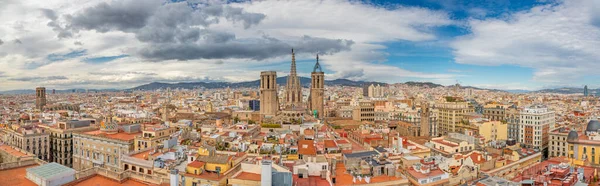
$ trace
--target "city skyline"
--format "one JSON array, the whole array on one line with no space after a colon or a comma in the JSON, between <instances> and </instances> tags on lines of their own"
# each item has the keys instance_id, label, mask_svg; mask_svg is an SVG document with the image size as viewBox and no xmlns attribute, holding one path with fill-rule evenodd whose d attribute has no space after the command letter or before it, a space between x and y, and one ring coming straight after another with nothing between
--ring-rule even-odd
<instances>
[{"instance_id":1,"label":"city skyline","mask_svg":"<svg viewBox=\"0 0 600 186\"><path fill-rule=\"evenodd\" d=\"M413 81L430 82L446 85L458 83L483 88L536 90L544 88L588 86L592 89L600 87L594 80L599 77L594 70L600 67L597 45L600 41L600 2L591 0L547 1L491 1L487 2L423 1L404 1L400 4L384 1L297 1L230 2L98 1L75 3L68 1L46 1L42 2L5 0L0 6L0 27L0 90L30 89L39 85L59 89L80 88L100 89L111 88L129 88L152 82L181 82L220 81L237 82L257 80L261 70L276 70L281 78L289 73L290 49L295 48L299 77L310 77L316 54L320 54L327 80L340 78L391 83ZM120 19L115 15L126 15L127 19Z\"/></svg>"}]
</instances>

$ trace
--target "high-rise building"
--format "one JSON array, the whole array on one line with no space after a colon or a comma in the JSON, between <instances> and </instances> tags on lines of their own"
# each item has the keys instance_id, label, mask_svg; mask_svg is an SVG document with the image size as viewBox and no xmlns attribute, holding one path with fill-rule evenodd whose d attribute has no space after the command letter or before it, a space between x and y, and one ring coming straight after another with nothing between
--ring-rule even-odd
<instances>
[{"instance_id":1,"label":"high-rise building","mask_svg":"<svg viewBox=\"0 0 600 186\"><path fill-rule=\"evenodd\" d=\"M296 66L295 55L293 49L292 50L292 60L290 73L287 79L287 81L285 93L286 98L286 106L299 106L302 102L302 95L300 81L298 77L297 78Z\"/></svg>"},{"instance_id":2,"label":"high-rise building","mask_svg":"<svg viewBox=\"0 0 600 186\"><path fill-rule=\"evenodd\" d=\"M311 111L317 113L316 116L320 118L324 116L324 72L323 72L318 60L319 60L318 55L317 56L317 61L311 74L311 82L310 97L311 97L310 101Z\"/></svg>"},{"instance_id":3,"label":"high-rise building","mask_svg":"<svg viewBox=\"0 0 600 186\"><path fill-rule=\"evenodd\" d=\"M584 88L584 95L586 98L589 94L587 85L585 85Z\"/></svg>"},{"instance_id":4,"label":"high-rise building","mask_svg":"<svg viewBox=\"0 0 600 186\"><path fill-rule=\"evenodd\" d=\"M519 142L527 147L542 150L548 147L548 139L550 130L553 129L555 122L555 115L554 111L549 110L546 106L542 105L533 105L526 108L520 112L520 129L519 133L520 135Z\"/></svg>"},{"instance_id":5,"label":"high-rise building","mask_svg":"<svg viewBox=\"0 0 600 186\"><path fill-rule=\"evenodd\" d=\"M375 98L379 98L383 97L384 93L383 92L383 87L381 87L378 83L377 85L371 84L368 88L368 97Z\"/></svg>"},{"instance_id":6,"label":"high-rise building","mask_svg":"<svg viewBox=\"0 0 600 186\"><path fill-rule=\"evenodd\" d=\"M260 111L261 115L268 115L272 116L276 115L279 109L278 97L277 92L277 84L276 82L277 76L275 71L262 71L260 79Z\"/></svg>"},{"instance_id":7,"label":"high-rise building","mask_svg":"<svg viewBox=\"0 0 600 186\"><path fill-rule=\"evenodd\" d=\"M41 109L46 106L46 91L45 87L37 87L36 90L36 109L42 110Z\"/></svg>"}]
</instances>

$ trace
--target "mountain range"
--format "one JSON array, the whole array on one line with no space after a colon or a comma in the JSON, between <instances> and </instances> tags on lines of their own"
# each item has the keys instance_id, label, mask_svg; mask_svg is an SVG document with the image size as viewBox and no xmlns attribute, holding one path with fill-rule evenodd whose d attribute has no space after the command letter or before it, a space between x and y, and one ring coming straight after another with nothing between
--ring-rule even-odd
<instances>
[{"instance_id":1,"label":"mountain range","mask_svg":"<svg viewBox=\"0 0 600 186\"><path fill-rule=\"evenodd\" d=\"M255 79L254 81L236 82L192 82L170 83L153 82L128 89L74 89L56 90L56 93L90 92L104 92L121 91L125 90L129 91L136 90L153 90L169 88L174 89L184 89L207 88L207 89L232 87L233 88L244 88L259 87L260 81ZM484 90L497 91L503 91L513 93L526 93L530 92L539 93L551 93L568 94L583 93L583 88L570 88L567 87L563 88L551 88L534 91L522 90L510 90L486 89ZM337 79L333 80L326 80L325 83L328 86L344 86L361 87L372 84L388 85L387 83L371 81L356 81L345 79ZM444 86L444 85L428 82L415 82L409 81L409 82L402 83L411 86L424 86L432 88ZM35 89L21 89L17 90L0 91L0 94L35 94ZM300 82L303 87L309 87L311 79L306 77L299 77ZM287 80L287 76L282 77L278 77L276 81L278 85L285 86ZM590 96L600 93L600 89L589 89ZM461 88L471 88L481 90L485 89L471 86L464 86ZM51 88L46 92L51 93Z\"/></svg>"},{"instance_id":2,"label":"mountain range","mask_svg":"<svg viewBox=\"0 0 600 186\"><path fill-rule=\"evenodd\" d=\"M253 80L255 81L237 82L234 83L230 82L199 82L177 83L165 83L155 82L138 86L130 89L131 90L152 90L168 88L175 89L179 88L182 89L207 88L207 89L218 88L225 88L229 87L234 88L242 88L259 87L260 83L260 80ZM347 86L360 87L364 85L372 84L376 84L387 85L387 83L375 82L360 81L356 81L345 79L337 79L335 80L326 80L324 85L331 86ZM300 82L301 86L307 87L310 86L311 79L306 77L299 77ZM276 81L279 86L285 85L287 81L287 76L282 77L278 77Z\"/></svg>"}]
</instances>

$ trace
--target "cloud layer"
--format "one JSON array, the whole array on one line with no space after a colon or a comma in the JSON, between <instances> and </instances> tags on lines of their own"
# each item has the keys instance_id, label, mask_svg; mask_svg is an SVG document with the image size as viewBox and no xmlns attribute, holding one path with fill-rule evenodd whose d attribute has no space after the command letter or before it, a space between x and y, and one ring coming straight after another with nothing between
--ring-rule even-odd
<instances>
[{"instance_id":1,"label":"cloud layer","mask_svg":"<svg viewBox=\"0 0 600 186\"><path fill-rule=\"evenodd\" d=\"M515 65L534 69L533 81L540 83L565 84L576 82L587 76L597 74L597 70L600 66L600 27L596 24L600 17L600 2L592 0L573 0L548 5L538 6L526 11L518 12L503 18L492 18L481 20L473 19L468 22L472 33L457 39L451 46L455 49L454 53L456 63L482 65Z\"/></svg>"}]
</instances>

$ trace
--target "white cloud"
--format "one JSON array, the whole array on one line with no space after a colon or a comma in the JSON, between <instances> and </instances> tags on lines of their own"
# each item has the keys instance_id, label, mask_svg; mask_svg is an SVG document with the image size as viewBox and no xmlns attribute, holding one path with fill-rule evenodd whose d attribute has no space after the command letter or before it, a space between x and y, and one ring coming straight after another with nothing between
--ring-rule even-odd
<instances>
[{"instance_id":1,"label":"white cloud","mask_svg":"<svg viewBox=\"0 0 600 186\"><path fill-rule=\"evenodd\" d=\"M259 70L278 70L284 75L290 67L269 69L271 65L290 60L290 56L273 57L263 60L243 59L196 59L184 61L168 60L151 62L135 54L139 48L147 43L140 42L134 33L115 31L102 33L92 30L80 30L71 38L58 38L57 31L47 24L51 21L42 13L41 8L54 10L57 16L56 23L63 28L68 28L67 15L76 15L86 8L93 7L104 1L98 0L75 1L49 0L45 1L11 1L0 6L0 39L4 42L0 47L0 72L6 77L0 77L0 89L29 89L36 86L47 86L57 88L126 88L153 81L244 81L258 79ZM327 78L339 78L343 77L358 80L374 80L392 82L397 82L409 77L430 79L434 81L441 79L451 79L456 75L446 74L433 74L409 71L387 63L387 53L383 52L385 46L377 43L402 40L419 42L437 39L431 29L435 27L454 24L444 12L412 7L389 7L383 8L352 1L328 0L324 1L261 1L232 4L231 6L242 8L245 12L266 14L265 19L255 25L248 27L238 21L220 19L218 23L207 26L212 30L233 33L238 40L268 37L291 43L298 41L306 35L313 37L350 40L354 42L350 51L342 51L329 55L322 56L324 69L335 72ZM48 54L64 54L74 50L86 49L87 55L54 62L45 59ZM131 56L104 63L88 63L85 58L124 55ZM9 78L38 77L51 77L62 76L67 78L42 81L14 81ZM310 54L297 55L297 60L310 59L315 57ZM14 43L17 38L22 44ZM256 66L266 66L257 70Z\"/></svg>"},{"instance_id":2,"label":"white cloud","mask_svg":"<svg viewBox=\"0 0 600 186\"><path fill-rule=\"evenodd\" d=\"M595 25L594 20L600 19L600 5L600 1L592 0L569 0L560 3L534 7L529 10L515 13L504 18L490 18L482 20L471 19L469 23L472 34L460 37L450 45L454 48L455 62L464 64L487 65L515 65L534 69L533 81L548 84L557 84L576 81L587 75L596 74L600 64L600 24Z\"/></svg>"}]
</instances>

